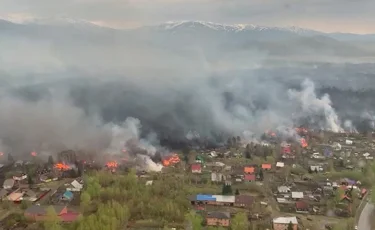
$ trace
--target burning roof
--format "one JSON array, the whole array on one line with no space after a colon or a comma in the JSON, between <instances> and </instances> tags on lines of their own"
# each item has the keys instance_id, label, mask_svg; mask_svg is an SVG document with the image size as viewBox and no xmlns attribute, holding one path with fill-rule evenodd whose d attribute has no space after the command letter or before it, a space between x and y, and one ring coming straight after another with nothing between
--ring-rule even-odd
<instances>
[{"instance_id":1,"label":"burning roof","mask_svg":"<svg viewBox=\"0 0 375 230\"><path fill-rule=\"evenodd\" d=\"M66 171L71 169L71 168L70 166L63 163L56 163L54 166L54 168L59 170L62 171Z\"/></svg>"},{"instance_id":2,"label":"burning roof","mask_svg":"<svg viewBox=\"0 0 375 230\"><path fill-rule=\"evenodd\" d=\"M118 167L118 163L115 161L110 161L106 163L106 167L110 169L114 169Z\"/></svg>"},{"instance_id":3,"label":"burning roof","mask_svg":"<svg viewBox=\"0 0 375 230\"><path fill-rule=\"evenodd\" d=\"M168 166L179 163L180 161L180 159L178 155L174 153L174 154L171 155L166 157L162 160L162 162L164 166Z\"/></svg>"},{"instance_id":4,"label":"burning roof","mask_svg":"<svg viewBox=\"0 0 375 230\"><path fill-rule=\"evenodd\" d=\"M304 148L308 147L308 144L305 138L300 138L300 143L302 148Z\"/></svg>"}]
</instances>

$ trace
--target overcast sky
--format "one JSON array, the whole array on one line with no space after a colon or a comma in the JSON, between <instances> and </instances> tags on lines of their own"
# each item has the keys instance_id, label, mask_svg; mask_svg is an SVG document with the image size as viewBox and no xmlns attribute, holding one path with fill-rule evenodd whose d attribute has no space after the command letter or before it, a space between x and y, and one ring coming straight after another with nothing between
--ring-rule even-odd
<instances>
[{"instance_id":1,"label":"overcast sky","mask_svg":"<svg viewBox=\"0 0 375 230\"><path fill-rule=\"evenodd\" d=\"M18 21L25 19L35 18L64 17L87 20L95 23L114 27L127 28L160 23L165 21L198 20L222 23L230 23L251 24L271 26L295 26L323 31L332 32L375 33L375 0L0 0L0 18Z\"/></svg>"}]
</instances>

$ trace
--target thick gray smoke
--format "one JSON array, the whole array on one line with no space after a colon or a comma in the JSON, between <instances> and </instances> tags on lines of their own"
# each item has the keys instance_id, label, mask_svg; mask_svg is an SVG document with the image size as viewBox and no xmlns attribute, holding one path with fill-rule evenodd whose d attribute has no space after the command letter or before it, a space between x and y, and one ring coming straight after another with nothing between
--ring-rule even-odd
<instances>
[{"instance_id":1,"label":"thick gray smoke","mask_svg":"<svg viewBox=\"0 0 375 230\"><path fill-rule=\"evenodd\" d=\"M1 151L20 156L31 151L47 152L53 154L65 149L82 149L98 153L116 153L125 148L136 157L141 152L147 161L159 151L166 151L159 147L178 148L191 142L198 145L216 145L225 142L227 137L234 135L251 140L260 136L265 130L304 125L314 128L331 130L337 132L369 127L374 124L372 88L367 92L358 90L373 85L371 76L375 73L375 67L370 64L347 64L311 63L317 57L313 50L301 53L311 61L300 62L293 56L274 57L260 48L278 47L257 42L249 44L245 37L230 39L237 34L227 32L222 36L205 32L205 27L197 31L202 39L194 40L193 36L182 39L191 29L181 34L177 31L160 35L161 31L133 32L92 27L88 28L64 26L46 26L6 24L8 30L0 30L0 90L0 127ZM130 140L136 140L136 150L128 144ZM308 39L300 44L307 45L312 41ZM369 70L362 75L357 74L364 69ZM276 50L276 56L284 50ZM367 98L363 106L361 98ZM298 46L292 50L298 53ZM358 80L353 83L353 75Z\"/></svg>"}]
</instances>

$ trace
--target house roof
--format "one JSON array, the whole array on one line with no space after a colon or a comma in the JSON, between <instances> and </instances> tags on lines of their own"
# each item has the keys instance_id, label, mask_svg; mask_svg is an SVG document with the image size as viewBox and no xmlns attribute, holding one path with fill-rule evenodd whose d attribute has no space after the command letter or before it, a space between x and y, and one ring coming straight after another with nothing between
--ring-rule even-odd
<instances>
[{"instance_id":1,"label":"house roof","mask_svg":"<svg viewBox=\"0 0 375 230\"><path fill-rule=\"evenodd\" d=\"M300 199L304 197L304 196L303 192L292 192L292 198L295 198Z\"/></svg>"},{"instance_id":2,"label":"house roof","mask_svg":"<svg viewBox=\"0 0 375 230\"><path fill-rule=\"evenodd\" d=\"M284 167L285 166L284 162L277 162L276 165L276 167Z\"/></svg>"},{"instance_id":3,"label":"house roof","mask_svg":"<svg viewBox=\"0 0 375 230\"><path fill-rule=\"evenodd\" d=\"M293 225L294 224L298 224L297 218L295 217L277 217L279 218L274 218L273 221L273 223L282 224L289 224L291 221Z\"/></svg>"},{"instance_id":4,"label":"house roof","mask_svg":"<svg viewBox=\"0 0 375 230\"><path fill-rule=\"evenodd\" d=\"M299 202L295 202L297 203L295 204L297 209L308 209L309 206L308 203L307 203L303 201L297 201Z\"/></svg>"},{"instance_id":5,"label":"house roof","mask_svg":"<svg viewBox=\"0 0 375 230\"><path fill-rule=\"evenodd\" d=\"M229 195L228 196L222 195L213 195L214 199L215 197L217 202L230 203L234 203L235 201L235 196Z\"/></svg>"},{"instance_id":6,"label":"house roof","mask_svg":"<svg viewBox=\"0 0 375 230\"><path fill-rule=\"evenodd\" d=\"M252 167L247 166L245 167L244 168L244 172L247 173L254 173L255 169L256 168Z\"/></svg>"},{"instance_id":7,"label":"house roof","mask_svg":"<svg viewBox=\"0 0 375 230\"><path fill-rule=\"evenodd\" d=\"M192 164L191 167L192 170L201 170L201 164Z\"/></svg>"},{"instance_id":8,"label":"house roof","mask_svg":"<svg viewBox=\"0 0 375 230\"><path fill-rule=\"evenodd\" d=\"M6 179L3 184L3 187L6 188L12 188L14 186L15 180L13 179Z\"/></svg>"},{"instance_id":9,"label":"house roof","mask_svg":"<svg viewBox=\"0 0 375 230\"><path fill-rule=\"evenodd\" d=\"M230 213L228 212L208 212L207 217L208 218L224 219L230 219Z\"/></svg>"},{"instance_id":10,"label":"house roof","mask_svg":"<svg viewBox=\"0 0 375 230\"><path fill-rule=\"evenodd\" d=\"M250 174L248 174L244 176L244 179L250 181L252 181L256 179L255 175L253 174L248 175Z\"/></svg>"},{"instance_id":11,"label":"house roof","mask_svg":"<svg viewBox=\"0 0 375 230\"><path fill-rule=\"evenodd\" d=\"M14 192L10 194L9 194L7 198L8 198L8 200L12 201L16 201L20 199L24 194L25 193L18 192Z\"/></svg>"},{"instance_id":12,"label":"house roof","mask_svg":"<svg viewBox=\"0 0 375 230\"><path fill-rule=\"evenodd\" d=\"M287 186L280 186L277 188L278 192L282 193L290 191L290 188Z\"/></svg>"},{"instance_id":13,"label":"house roof","mask_svg":"<svg viewBox=\"0 0 375 230\"><path fill-rule=\"evenodd\" d=\"M65 191L63 195L63 197L69 199L69 200L74 198L72 197L74 196L72 192L70 191Z\"/></svg>"},{"instance_id":14,"label":"house roof","mask_svg":"<svg viewBox=\"0 0 375 230\"><path fill-rule=\"evenodd\" d=\"M271 169L272 165L270 164L262 164L262 169Z\"/></svg>"},{"instance_id":15,"label":"house roof","mask_svg":"<svg viewBox=\"0 0 375 230\"><path fill-rule=\"evenodd\" d=\"M199 201L216 201L216 198L211 195L198 194L197 196L196 194L196 200Z\"/></svg>"},{"instance_id":16,"label":"house roof","mask_svg":"<svg viewBox=\"0 0 375 230\"><path fill-rule=\"evenodd\" d=\"M25 213L29 214L30 215L46 215L47 211L47 208L50 206L44 206L34 205L26 209ZM59 215L66 206L60 206L54 205L50 207L53 207L57 215Z\"/></svg>"},{"instance_id":17,"label":"house roof","mask_svg":"<svg viewBox=\"0 0 375 230\"><path fill-rule=\"evenodd\" d=\"M72 222L77 220L80 215L79 213L67 212L69 213L65 213L59 216L62 221L67 222Z\"/></svg>"},{"instance_id":18,"label":"house roof","mask_svg":"<svg viewBox=\"0 0 375 230\"><path fill-rule=\"evenodd\" d=\"M76 188L81 188L84 186L81 184L76 180L75 179L72 183L71 181L71 185Z\"/></svg>"},{"instance_id":19,"label":"house roof","mask_svg":"<svg viewBox=\"0 0 375 230\"><path fill-rule=\"evenodd\" d=\"M235 198L235 203L240 204L250 205L252 204L254 200L252 196L246 195L236 195Z\"/></svg>"}]
</instances>

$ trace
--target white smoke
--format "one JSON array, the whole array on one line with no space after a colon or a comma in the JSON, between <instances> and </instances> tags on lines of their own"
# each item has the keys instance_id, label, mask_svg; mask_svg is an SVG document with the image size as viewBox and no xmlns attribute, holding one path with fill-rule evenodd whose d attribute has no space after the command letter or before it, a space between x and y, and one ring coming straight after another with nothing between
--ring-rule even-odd
<instances>
[{"instance_id":1,"label":"white smoke","mask_svg":"<svg viewBox=\"0 0 375 230\"><path fill-rule=\"evenodd\" d=\"M340 124L339 118L336 112L331 105L331 101L328 94L323 95L321 98L318 98L315 92L315 87L313 82L307 79L302 83L302 91L292 90L288 91L289 98L299 103L301 111L298 114L299 117L310 117L314 123L318 123L321 129L327 130L335 132L342 132L343 130ZM314 119L317 115L318 121ZM325 120L321 121L322 117Z\"/></svg>"},{"instance_id":2,"label":"white smoke","mask_svg":"<svg viewBox=\"0 0 375 230\"><path fill-rule=\"evenodd\" d=\"M345 120L344 124L344 128L346 132L347 131L351 133L358 133L357 129L356 129L351 120Z\"/></svg>"},{"instance_id":3,"label":"white smoke","mask_svg":"<svg viewBox=\"0 0 375 230\"><path fill-rule=\"evenodd\" d=\"M155 163L148 155L138 154L137 157L140 161L142 163L138 166L140 166L142 170L149 171L160 172L162 170L163 166L163 165L159 163Z\"/></svg>"}]
</instances>

